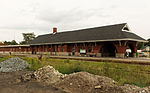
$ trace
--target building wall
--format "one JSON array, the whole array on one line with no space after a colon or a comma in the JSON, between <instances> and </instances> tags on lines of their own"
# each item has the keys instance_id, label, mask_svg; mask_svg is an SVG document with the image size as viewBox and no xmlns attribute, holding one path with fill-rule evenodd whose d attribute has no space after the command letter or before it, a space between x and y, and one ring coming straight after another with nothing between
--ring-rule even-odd
<instances>
[{"instance_id":1,"label":"building wall","mask_svg":"<svg viewBox=\"0 0 150 93\"><path fill-rule=\"evenodd\" d=\"M0 53L10 53L10 52L14 54L22 53L23 54L29 53L32 54L43 54L50 55L67 56L73 56L74 53L74 56L92 56L101 57L102 53L101 52L102 46L105 44L110 43L114 45L116 49L116 57L119 57L124 58L125 56L126 50L128 45L132 46L133 54L134 52L134 58L137 51L137 44L136 42L126 41L120 41L122 42L117 41L115 42L101 42L85 43L79 43L65 44L49 45L38 45L27 47L20 46L16 47L0 47ZM86 53L84 54L80 53L80 49L85 49L86 51Z\"/></svg>"},{"instance_id":2,"label":"building wall","mask_svg":"<svg viewBox=\"0 0 150 93\"><path fill-rule=\"evenodd\" d=\"M0 53L4 53L11 54L9 53L13 54L17 54L22 53L22 54L27 53L31 53L31 48L29 47L0 47Z\"/></svg>"}]
</instances>

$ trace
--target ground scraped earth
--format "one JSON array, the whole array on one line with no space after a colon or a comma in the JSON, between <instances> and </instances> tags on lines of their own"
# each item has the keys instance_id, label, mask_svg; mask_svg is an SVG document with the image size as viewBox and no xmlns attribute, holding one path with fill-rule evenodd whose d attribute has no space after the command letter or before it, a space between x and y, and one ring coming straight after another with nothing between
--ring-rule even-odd
<instances>
[{"instance_id":1,"label":"ground scraped earth","mask_svg":"<svg viewBox=\"0 0 150 93\"><path fill-rule=\"evenodd\" d=\"M0 75L0 93L66 93L61 90L57 88L50 86L43 86L41 83L37 82L22 82L18 81L18 78L20 78L20 76L26 73L27 75L27 73L31 73L32 71L23 70L23 71L8 72L4 73L1 72Z\"/></svg>"},{"instance_id":2,"label":"ground scraped earth","mask_svg":"<svg viewBox=\"0 0 150 93\"><path fill-rule=\"evenodd\" d=\"M150 93L150 87L141 88L133 85L128 85L128 84L121 86L117 84L117 82L110 78L103 76L94 75L87 72L80 72L67 75L65 75L61 73L56 70L51 66L45 66L35 71L30 71L24 68L28 67L27 66L26 62L19 58L12 58L10 59L5 61L1 63L0 64L0 93Z\"/></svg>"}]
</instances>

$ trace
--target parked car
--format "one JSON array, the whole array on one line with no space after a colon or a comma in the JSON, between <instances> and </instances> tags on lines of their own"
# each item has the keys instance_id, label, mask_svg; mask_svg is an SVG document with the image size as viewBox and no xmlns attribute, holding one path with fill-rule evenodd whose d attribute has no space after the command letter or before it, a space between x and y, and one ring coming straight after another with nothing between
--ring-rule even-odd
<instances>
[{"instance_id":1,"label":"parked car","mask_svg":"<svg viewBox=\"0 0 150 93\"><path fill-rule=\"evenodd\" d=\"M139 57L147 57L147 53L143 52L140 52L139 55Z\"/></svg>"}]
</instances>

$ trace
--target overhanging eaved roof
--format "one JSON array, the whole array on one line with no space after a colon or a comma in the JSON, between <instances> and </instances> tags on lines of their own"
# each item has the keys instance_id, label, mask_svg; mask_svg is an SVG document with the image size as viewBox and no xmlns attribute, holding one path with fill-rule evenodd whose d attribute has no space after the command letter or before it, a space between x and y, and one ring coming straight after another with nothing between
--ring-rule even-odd
<instances>
[{"instance_id":1,"label":"overhanging eaved roof","mask_svg":"<svg viewBox=\"0 0 150 93\"><path fill-rule=\"evenodd\" d=\"M6 45L4 46L0 46L1 47L29 47L31 45Z\"/></svg>"},{"instance_id":2,"label":"overhanging eaved roof","mask_svg":"<svg viewBox=\"0 0 150 93\"><path fill-rule=\"evenodd\" d=\"M130 31L122 31L122 30L126 25L126 23L121 23L123 24L119 24L106 26L91 28L78 30L74 31L60 32L59 32L55 34L51 34L41 35L34 39L33 41L29 42L30 45L34 45L49 44L56 44L69 43L73 43L90 42L94 42L111 41L118 41L125 40L141 42L147 42L146 40L135 34Z\"/></svg>"}]
</instances>

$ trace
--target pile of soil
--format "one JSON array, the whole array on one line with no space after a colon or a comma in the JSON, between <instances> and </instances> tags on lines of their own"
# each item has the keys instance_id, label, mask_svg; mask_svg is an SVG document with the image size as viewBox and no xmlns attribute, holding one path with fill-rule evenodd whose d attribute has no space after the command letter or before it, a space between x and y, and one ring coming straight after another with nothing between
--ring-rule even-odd
<instances>
[{"instance_id":1,"label":"pile of soil","mask_svg":"<svg viewBox=\"0 0 150 93\"><path fill-rule=\"evenodd\" d=\"M67 76L62 80L58 82L55 83L54 86L55 87L64 91L68 93L150 93L150 87L141 88L134 85L130 85L126 84L123 86L118 85L113 79L103 76L94 75L86 72L80 72L72 74L71 74Z\"/></svg>"},{"instance_id":2,"label":"pile of soil","mask_svg":"<svg viewBox=\"0 0 150 93\"><path fill-rule=\"evenodd\" d=\"M150 93L150 87L141 88L137 86L133 85L125 84L124 86L120 86L125 90L131 91L128 93Z\"/></svg>"},{"instance_id":3,"label":"pile of soil","mask_svg":"<svg viewBox=\"0 0 150 93\"><path fill-rule=\"evenodd\" d=\"M55 83L54 86L67 92L72 93L125 93L123 89L122 88L117 86L115 81L110 78L108 78L103 76L99 76L87 73L88 72L80 72L72 74L71 74L67 76L62 80L58 82Z\"/></svg>"},{"instance_id":4,"label":"pile of soil","mask_svg":"<svg viewBox=\"0 0 150 93\"><path fill-rule=\"evenodd\" d=\"M127 84L123 86L118 85L113 79L103 76L94 75L87 72L80 72L67 75L64 75L60 73L51 66L46 66L34 72L26 74L21 77L21 81L25 82L26 81L30 81L30 82L34 81L38 82L44 86L46 87L51 86L52 86L57 89L67 93L150 93L150 89L149 87L143 88L138 87L133 85L127 85Z\"/></svg>"}]
</instances>

